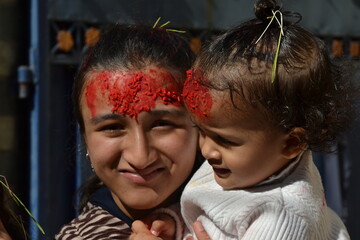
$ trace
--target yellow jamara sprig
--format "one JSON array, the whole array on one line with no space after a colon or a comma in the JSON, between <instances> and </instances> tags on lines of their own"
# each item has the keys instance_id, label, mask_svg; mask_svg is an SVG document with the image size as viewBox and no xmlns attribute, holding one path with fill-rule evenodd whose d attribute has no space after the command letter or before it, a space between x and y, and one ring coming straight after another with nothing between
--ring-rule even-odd
<instances>
[{"instance_id":1,"label":"yellow jamara sprig","mask_svg":"<svg viewBox=\"0 0 360 240\"><path fill-rule=\"evenodd\" d=\"M170 31L180 33L186 33L186 31L174 29L165 28L164 27L170 23L170 21L167 21L167 22L159 26L159 28L164 28L167 31ZM161 17L159 17L156 21L153 26L154 29L155 27L156 29L157 25L161 19Z\"/></svg>"},{"instance_id":2,"label":"yellow jamara sprig","mask_svg":"<svg viewBox=\"0 0 360 240\"><path fill-rule=\"evenodd\" d=\"M283 27L283 16L281 11L277 10L276 11L272 11L273 15L268 17L268 19L271 19L267 26L263 32L260 36L255 43L256 44L258 43L265 33L273 21L275 19L278 24L280 28L279 38L278 40L277 47L274 59L272 69L271 80L272 84L275 80L276 75L278 58L280 49L281 41L282 36L284 36ZM278 19L277 14L280 16L280 19Z\"/></svg>"},{"instance_id":3,"label":"yellow jamara sprig","mask_svg":"<svg viewBox=\"0 0 360 240\"><path fill-rule=\"evenodd\" d=\"M36 220L31 213L26 207L24 204L15 194L10 188L6 180L5 176L1 175L0 175L4 180L4 182L0 180L1 185L7 190L9 194L17 205L22 207L25 210L32 220L36 225L41 232L42 234L46 234L45 233L43 229L39 223Z\"/></svg>"}]
</instances>

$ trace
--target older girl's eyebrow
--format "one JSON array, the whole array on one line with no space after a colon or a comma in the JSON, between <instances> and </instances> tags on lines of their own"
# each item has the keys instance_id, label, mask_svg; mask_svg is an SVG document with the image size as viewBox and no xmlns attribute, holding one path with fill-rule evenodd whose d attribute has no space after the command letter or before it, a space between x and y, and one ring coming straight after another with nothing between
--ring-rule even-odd
<instances>
[{"instance_id":1,"label":"older girl's eyebrow","mask_svg":"<svg viewBox=\"0 0 360 240\"><path fill-rule=\"evenodd\" d=\"M153 110L149 111L150 115L155 116L172 116L181 117L186 115L186 112L182 110L173 109L171 110Z\"/></svg>"},{"instance_id":2,"label":"older girl's eyebrow","mask_svg":"<svg viewBox=\"0 0 360 240\"><path fill-rule=\"evenodd\" d=\"M94 125L95 125L107 120L115 120L122 119L126 116L120 114L114 113L110 113L108 114L98 115L90 119L90 123Z\"/></svg>"},{"instance_id":3,"label":"older girl's eyebrow","mask_svg":"<svg viewBox=\"0 0 360 240\"><path fill-rule=\"evenodd\" d=\"M95 125L107 120L117 120L125 118L127 116L116 113L110 113L108 114L98 115L90 119L90 123L93 125ZM173 110L153 110L149 111L149 113L150 115L159 117L166 116L170 116L181 117L186 115L186 112L182 110L179 110L175 109Z\"/></svg>"}]
</instances>

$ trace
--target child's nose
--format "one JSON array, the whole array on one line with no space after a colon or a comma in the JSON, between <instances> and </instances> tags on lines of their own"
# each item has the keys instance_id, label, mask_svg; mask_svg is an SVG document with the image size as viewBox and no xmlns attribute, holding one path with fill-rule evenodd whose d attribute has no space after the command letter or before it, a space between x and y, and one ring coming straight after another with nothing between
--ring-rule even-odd
<instances>
[{"instance_id":1,"label":"child's nose","mask_svg":"<svg viewBox=\"0 0 360 240\"><path fill-rule=\"evenodd\" d=\"M210 138L204 135L201 135L200 138L200 146L202 155L207 159L215 159L220 160L221 158L221 154L217 147L217 145L215 141Z\"/></svg>"}]
</instances>

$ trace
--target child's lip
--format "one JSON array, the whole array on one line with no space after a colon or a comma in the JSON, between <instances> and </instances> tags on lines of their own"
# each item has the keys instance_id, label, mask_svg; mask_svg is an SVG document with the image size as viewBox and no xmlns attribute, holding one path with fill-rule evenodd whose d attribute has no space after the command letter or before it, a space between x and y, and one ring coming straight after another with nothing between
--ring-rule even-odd
<instances>
[{"instance_id":1,"label":"child's lip","mask_svg":"<svg viewBox=\"0 0 360 240\"><path fill-rule=\"evenodd\" d=\"M231 173L231 171L230 170L225 168L221 168L213 167L213 170L216 175L221 178L224 178L228 177Z\"/></svg>"}]
</instances>

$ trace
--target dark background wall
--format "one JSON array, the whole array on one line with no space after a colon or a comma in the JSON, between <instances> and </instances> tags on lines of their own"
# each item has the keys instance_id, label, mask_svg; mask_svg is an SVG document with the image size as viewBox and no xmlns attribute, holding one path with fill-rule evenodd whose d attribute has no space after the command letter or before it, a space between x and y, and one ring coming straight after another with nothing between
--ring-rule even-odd
<instances>
[{"instance_id":1,"label":"dark background wall","mask_svg":"<svg viewBox=\"0 0 360 240\"><path fill-rule=\"evenodd\" d=\"M162 22L171 21L171 28L185 29L192 38L193 48L197 49L201 43L222 31L252 17L253 0L132 0L31 0L27 1L13 0L0 0L0 175L5 175L12 188L27 205L46 231L46 236L41 236L33 224L28 227L33 239L51 239L61 226L71 220L76 213L73 207L75 190L90 171L83 157L75 121L73 121L70 94L73 77L82 54L88 47L96 41L96 32L110 22L153 24L158 17L162 17ZM300 12L303 17L301 24L326 42L333 58L349 60L355 67L351 76L358 80L360 73L360 4L358 0L283 0L284 9ZM357 121L339 144L339 153L332 155L317 155L317 163L323 175L329 204L342 216L353 239L360 239L360 232L356 219L360 214L360 196L358 185L360 181L360 165L358 159L360 155L360 122ZM19 98L18 70L19 65L24 65L21 72L29 93Z\"/></svg>"},{"instance_id":2,"label":"dark background wall","mask_svg":"<svg viewBox=\"0 0 360 240\"><path fill-rule=\"evenodd\" d=\"M22 4L18 1L0 1L0 176L0 180L3 182L7 181L20 198L26 201L28 198L28 187L26 183L29 175L28 148L28 117L27 102L23 101L18 98L18 89L16 81L17 75L17 66L21 63L27 63L28 39L28 27L26 23L28 20L28 11L27 4Z\"/></svg>"}]
</instances>

